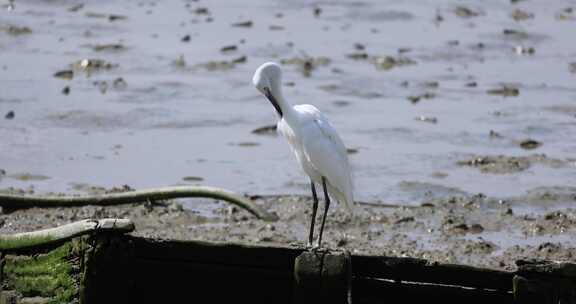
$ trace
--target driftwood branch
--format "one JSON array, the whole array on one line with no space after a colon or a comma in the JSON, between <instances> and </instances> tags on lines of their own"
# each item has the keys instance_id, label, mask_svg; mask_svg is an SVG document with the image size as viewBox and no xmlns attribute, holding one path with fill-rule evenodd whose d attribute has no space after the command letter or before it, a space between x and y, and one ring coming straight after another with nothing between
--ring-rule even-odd
<instances>
[{"instance_id":1,"label":"driftwood branch","mask_svg":"<svg viewBox=\"0 0 576 304\"><path fill-rule=\"evenodd\" d=\"M158 200L162 200L191 197L205 197L223 200L246 210L254 215L258 218L268 221L276 221L278 216L267 212L259 207L252 201L227 190L215 187L201 186L173 186L114 193L80 196L27 196L8 194L0 194L0 206L10 208L49 207L65 207L91 205L99 205L104 206Z\"/></svg>"},{"instance_id":2,"label":"driftwood branch","mask_svg":"<svg viewBox=\"0 0 576 304\"><path fill-rule=\"evenodd\" d=\"M134 230L134 224L128 219L106 219L94 220L88 219L52 228L30 232L19 233L8 235L0 235L0 250L20 249L51 244L64 241L75 237L96 231L130 232Z\"/></svg>"}]
</instances>

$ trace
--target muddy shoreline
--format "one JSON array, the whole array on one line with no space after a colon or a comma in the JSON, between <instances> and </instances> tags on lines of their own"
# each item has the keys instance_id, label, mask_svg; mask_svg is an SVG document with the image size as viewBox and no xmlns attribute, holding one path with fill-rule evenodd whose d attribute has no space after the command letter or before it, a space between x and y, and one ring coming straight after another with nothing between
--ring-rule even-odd
<instances>
[{"instance_id":1,"label":"muddy shoreline","mask_svg":"<svg viewBox=\"0 0 576 304\"><path fill-rule=\"evenodd\" d=\"M360 202L353 217L337 206L330 210L326 226L324 245L329 248L345 248L356 254L417 257L445 263L455 263L507 270L515 270L515 260L529 259L574 260L576 252L574 241L576 234L576 208L561 208L557 210L535 214L522 212L524 204L549 207L560 202L576 203L576 188L547 188L505 201L480 195L470 196L463 195L444 198L434 198L412 206L385 205L380 202ZM88 218L129 218L135 222L136 230L133 234L153 238L189 240L201 240L273 245L278 244L300 247L305 246L310 213L311 199L305 196L252 196L259 205L277 214L280 218L277 222L267 222L256 219L250 214L231 205L210 199L201 199L155 202L104 207L93 206L43 209L35 208L4 212L0 216L0 233L11 233L37 230Z\"/></svg>"}]
</instances>

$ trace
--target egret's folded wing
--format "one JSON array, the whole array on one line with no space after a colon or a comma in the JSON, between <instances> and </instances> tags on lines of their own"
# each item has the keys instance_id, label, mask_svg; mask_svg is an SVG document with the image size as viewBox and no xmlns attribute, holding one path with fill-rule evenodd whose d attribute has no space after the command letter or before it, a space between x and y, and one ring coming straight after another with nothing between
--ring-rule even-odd
<instances>
[{"instance_id":1,"label":"egret's folded wing","mask_svg":"<svg viewBox=\"0 0 576 304\"><path fill-rule=\"evenodd\" d=\"M309 161L329 182L333 187L341 193L342 197L337 198L344 201L351 208L353 203L352 200L352 184L347 154L346 149L341 139L335 130L328 121L325 116L318 112L314 114L314 118L307 121L302 130L305 135L302 140L303 147L305 155Z\"/></svg>"}]
</instances>

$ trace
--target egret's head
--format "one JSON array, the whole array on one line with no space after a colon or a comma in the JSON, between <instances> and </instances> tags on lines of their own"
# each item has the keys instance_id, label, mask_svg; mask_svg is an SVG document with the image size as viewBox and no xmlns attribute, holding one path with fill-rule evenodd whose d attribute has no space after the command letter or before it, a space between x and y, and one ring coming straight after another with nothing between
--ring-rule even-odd
<instances>
[{"instance_id":1,"label":"egret's head","mask_svg":"<svg viewBox=\"0 0 576 304\"><path fill-rule=\"evenodd\" d=\"M265 95L275 108L278 114L282 117L282 111L278 102L280 91L280 86L282 73L281 69L279 65L273 62L267 62L260 66L256 71L253 77L253 85L264 95Z\"/></svg>"}]
</instances>

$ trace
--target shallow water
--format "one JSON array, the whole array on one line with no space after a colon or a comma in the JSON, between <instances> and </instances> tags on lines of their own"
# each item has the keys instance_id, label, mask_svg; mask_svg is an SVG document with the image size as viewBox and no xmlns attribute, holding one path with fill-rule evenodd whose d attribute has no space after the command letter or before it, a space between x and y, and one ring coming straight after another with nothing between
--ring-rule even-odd
<instances>
[{"instance_id":1,"label":"shallow water","mask_svg":"<svg viewBox=\"0 0 576 304\"><path fill-rule=\"evenodd\" d=\"M328 2L251 0L232 4L228 1L101 1L87 3L76 11L69 11L80 1L54 1L17 1L12 11L3 2L0 25L29 26L31 34L11 35L0 29L0 167L8 174L0 179L0 187L33 188L38 191L74 192L77 182L107 187L125 184L138 188L190 183L182 179L188 176L202 177L199 183L251 194L307 194L309 185L281 137L251 134L253 129L276 122L272 106L249 83L253 72L262 62L308 56L329 58L331 62L312 71L306 78L295 65L285 65L285 97L293 103L311 103L327 113L348 147L359 151L350 155L358 200L381 201L414 204L428 197L481 192L490 196L513 197L540 186L572 186L576 180L576 160L558 168L537 164L520 173L490 174L456 164L475 155L498 155L519 156L539 153L562 160L576 157L576 74L570 71L570 62L576 62L576 20L557 20L563 9L576 6L573 1L521 1L517 4L499 1L465 4L480 15L463 19L453 12L462 1L332 1ZM380 71L370 61L347 58L355 51L354 43L361 43L369 55L397 57L402 47L410 50L400 55L417 63ZM73 80L56 79L53 74L84 58L100 58L119 66L110 70L91 73L75 73ZM229 61L246 55L247 61L223 70L212 70L202 65L212 61ZM519 87L519 96L505 97L485 93L506 83ZM530 137L544 144L535 150L522 150L518 142ZM515 21L509 15L516 8L535 14L533 19ZM95 51L89 45L121 43L123 50ZM412 103L406 98L431 91L436 97ZM114 14L127 17L112 21L108 18L90 17L93 13ZM9 177L20 172L50 177L26 179ZM534 48L534 54L516 54L514 47ZM235 44L238 50L222 54L220 48ZM420 116L437 118L436 124L414 119ZM252 20L252 27L236 27L231 24ZM505 28L527 33L503 34ZM112 85L120 76L127 85ZM186 66L173 64L181 55ZM3 119L9 111L14 111L14 119ZM69 96L61 93L65 85L70 87ZM314 7L321 7L320 16L314 16ZM503 137L489 137L491 129ZM437 81L438 88L425 85ZM189 42L180 40L189 34ZM209 9L205 15L199 8Z\"/></svg>"}]
</instances>

